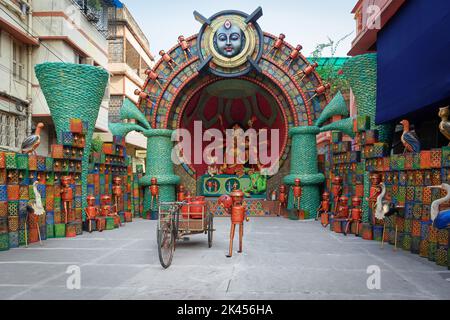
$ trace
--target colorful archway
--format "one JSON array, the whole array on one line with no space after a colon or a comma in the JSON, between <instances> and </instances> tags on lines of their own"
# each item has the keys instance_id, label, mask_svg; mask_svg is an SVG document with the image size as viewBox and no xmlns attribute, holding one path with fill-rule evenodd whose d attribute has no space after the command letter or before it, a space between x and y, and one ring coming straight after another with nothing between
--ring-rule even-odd
<instances>
[{"instance_id":1,"label":"colorful archway","mask_svg":"<svg viewBox=\"0 0 450 320\"><path fill-rule=\"evenodd\" d=\"M161 59L152 70L147 71L148 78L139 94L140 98L138 106L153 130L172 130L184 127L182 120L186 110L198 103L199 96L217 83L231 83L225 80L244 81L260 89L255 95L258 102L261 96L268 97L272 104L276 104L277 112L274 116L276 125L283 133L281 160L286 160L290 154L296 159L291 162L290 175L284 177L284 182L290 186L297 177L301 179L304 192L301 207L310 212L314 212L319 203L319 185L325 179L318 171L317 163L316 136L321 130L315 123L328 103L327 88L313 67L301 53L301 46L294 47L284 40L284 34L277 37L269 33L262 32L257 22L262 15L262 9L259 8L249 15L238 11L222 11L207 19L195 11L193 16L202 24L199 34L186 38L180 36L176 45L166 52L160 51ZM147 185L150 176L158 176L160 164L153 164L147 164L147 175L142 184ZM170 185L166 195L161 195L164 200L174 200L174 185ZM194 166L183 165L184 169L192 176L196 174ZM229 105L245 105L245 99L256 99L251 97L245 97L241 102L234 102ZM173 184L177 179L173 177L162 183ZM155 152L149 142L148 153ZM210 113L206 116L210 121L215 115ZM172 175L173 171L168 170L167 174ZM169 147L170 141L164 142ZM259 113L265 114L260 108ZM153 133L152 140L156 139ZM163 139L168 139L166 134ZM270 118L270 114L264 115Z\"/></svg>"}]
</instances>

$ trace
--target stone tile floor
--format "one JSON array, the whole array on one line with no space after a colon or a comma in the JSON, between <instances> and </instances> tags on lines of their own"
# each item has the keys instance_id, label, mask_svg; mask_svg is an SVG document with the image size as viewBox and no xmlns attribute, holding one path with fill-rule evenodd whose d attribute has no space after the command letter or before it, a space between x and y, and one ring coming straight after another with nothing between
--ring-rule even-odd
<instances>
[{"instance_id":1,"label":"stone tile floor","mask_svg":"<svg viewBox=\"0 0 450 320\"><path fill-rule=\"evenodd\" d=\"M138 219L122 228L102 233L95 232L70 239L53 239L44 241L44 245L34 244L28 248L20 248L0 253L0 299L450 299L450 271L416 255L400 250L396 253L390 245L381 250L379 243L333 233L316 222L291 221L283 218L254 218L245 225L244 253L235 255L230 259L226 258L229 230L229 218L215 218L214 246L208 250L206 235L194 235L189 240L179 242L171 268L164 270L159 264L156 241L156 222ZM381 290L371 290L367 289L367 267L377 265L381 271ZM81 271L81 289L68 290L66 284L69 275L65 271L72 265L79 266Z\"/></svg>"}]
</instances>

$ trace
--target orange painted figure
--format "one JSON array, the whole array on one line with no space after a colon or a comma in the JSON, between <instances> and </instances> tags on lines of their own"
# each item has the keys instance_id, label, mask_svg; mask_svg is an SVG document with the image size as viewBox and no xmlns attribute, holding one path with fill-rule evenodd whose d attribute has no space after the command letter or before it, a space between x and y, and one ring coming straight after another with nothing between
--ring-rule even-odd
<instances>
[{"instance_id":1,"label":"orange painted figure","mask_svg":"<svg viewBox=\"0 0 450 320\"><path fill-rule=\"evenodd\" d=\"M343 196L339 198L338 211L335 217L335 218L340 219L348 219L349 217L349 210L348 201L349 201L348 197L344 196Z\"/></svg>"},{"instance_id":2,"label":"orange painted figure","mask_svg":"<svg viewBox=\"0 0 450 320\"><path fill-rule=\"evenodd\" d=\"M342 178L338 176L335 176L332 181L332 192L334 204L334 208L333 209L335 214L337 214L338 208L339 197L341 196L342 192Z\"/></svg>"},{"instance_id":3,"label":"orange painted figure","mask_svg":"<svg viewBox=\"0 0 450 320\"><path fill-rule=\"evenodd\" d=\"M68 219L68 215L70 215L72 207L73 197L73 191L71 187L70 186L72 179L70 176L65 176L61 178L61 182L62 184L60 192L65 216L65 222L67 225Z\"/></svg>"},{"instance_id":4,"label":"orange painted figure","mask_svg":"<svg viewBox=\"0 0 450 320\"><path fill-rule=\"evenodd\" d=\"M304 48L300 45L296 45L298 46L292 50L288 58L285 63L289 67L292 63L293 62L299 57L300 53L300 51Z\"/></svg>"},{"instance_id":5,"label":"orange painted figure","mask_svg":"<svg viewBox=\"0 0 450 320\"><path fill-rule=\"evenodd\" d=\"M381 175L376 173L370 177L371 183L370 191L369 193L369 197L367 200L369 203L369 208L371 209L372 215L372 219L375 226L375 213L374 215L377 199L379 195L380 195L382 190L379 186L381 182Z\"/></svg>"},{"instance_id":6,"label":"orange painted figure","mask_svg":"<svg viewBox=\"0 0 450 320\"><path fill-rule=\"evenodd\" d=\"M178 42L180 45L182 50L183 50L186 60L190 60L189 59L191 56L190 44L187 41L183 35L180 35L178 38Z\"/></svg>"},{"instance_id":7,"label":"orange painted figure","mask_svg":"<svg viewBox=\"0 0 450 320\"><path fill-rule=\"evenodd\" d=\"M177 64L168 53L167 53L163 50L162 49L159 53L165 63L173 70L174 70L177 65Z\"/></svg>"},{"instance_id":8,"label":"orange painted figure","mask_svg":"<svg viewBox=\"0 0 450 320\"><path fill-rule=\"evenodd\" d=\"M114 224L117 225L121 226L121 219L116 210L113 210L113 206L111 204L111 197L108 195L104 195L101 197L102 207L102 216L114 217Z\"/></svg>"},{"instance_id":9,"label":"orange painted figure","mask_svg":"<svg viewBox=\"0 0 450 320\"><path fill-rule=\"evenodd\" d=\"M302 193L301 182L302 181L298 178L296 178L294 182L294 186L292 187L294 196L294 206L296 206L299 211L300 209L300 205Z\"/></svg>"},{"instance_id":10,"label":"orange painted figure","mask_svg":"<svg viewBox=\"0 0 450 320\"><path fill-rule=\"evenodd\" d=\"M183 202L185 199L186 198L185 193L185 187L182 185L180 185L178 189L177 197L177 201L179 202Z\"/></svg>"},{"instance_id":11,"label":"orange painted figure","mask_svg":"<svg viewBox=\"0 0 450 320\"><path fill-rule=\"evenodd\" d=\"M300 81L303 81L305 77L306 77L313 73L318 66L318 64L316 61L315 63L311 65L311 64L309 65L304 69L296 74L296 77L300 77L298 76L302 75L302 78L300 78Z\"/></svg>"},{"instance_id":12,"label":"orange painted figure","mask_svg":"<svg viewBox=\"0 0 450 320\"><path fill-rule=\"evenodd\" d=\"M288 195L287 192L286 187L285 185L281 185L279 189L278 199L279 203L279 206L277 216L280 216L281 212L281 207L287 208Z\"/></svg>"},{"instance_id":13,"label":"orange painted figure","mask_svg":"<svg viewBox=\"0 0 450 320\"><path fill-rule=\"evenodd\" d=\"M88 222L88 230L91 234L92 230L92 220L96 220L99 212L99 210L95 205L95 197L94 197L91 195L87 197L87 202L88 206L85 208L86 218Z\"/></svg>"},{"instance_id":14,"label":"orange painted figure","mask_svg":"<svg viewBox=\"0 0 450 320\"><path fill-rule=\"evenodd\" d=\"M244 194L241 190L234 190L230 195L232 199L231 216L231 224L230 237L229 252L227 256L228 258L232 258L233 244L235 233L236 225L239 225L239 249L238 253L242 253L243 249L244 220L249 221L248 217L245 219L245 207L243 206Z\"/></svg>"},{"instance_id":15,"label":"orange painted figure","mask_svg":"<svg viewBox=\"0 0 450 320\"><path fill-rule=\"evenodd\" d=\"M330 195L327 191L322 194L322 200L317 212L316 220L318 220L320 214L322 226L326 227L329 223L329 218L328 214L330 211Z\"/></svg>"},{"instance_id":16,"label":"orange painted figure","mask_svg":"<svg viewBox=\"0 0 450 320\"><path fill-rule=\"evenodd\" d=\"M162 89L162 85L160 81L162 81L162 80L158 73L154 71L151 69L147 69L145 72L146 75L148 76L149 80L155 81L160 88L161 89Z\"/></svg>"},{"instance_id":17,"label":"orange painted figure","mask_svg":"<svg viewBox=\"0 0 450 320\"><path fill-rule=\"evenodd\" d=\"M114 198L115 202L116 210L119 211L121 207L121 198L123 194L122 182L122 178L118 177L115 177L113 180L113 184L112 191Z\"/></svg>"},{"instance_id":18,"label":"orange painted figure","mask_svg":"<svg viewBox=\"0 0 450 320\"><path fill-rule=\"evenodd\" d=\"M282 33L281 33L278 38L275 42L273 46L270 51L270 54L273 56L277 54L281 49L284 43L284 40L286 36Z\"/></svg>"},{"instance_id":19,"label":"orange painted figure","mask_svg":"<svg viewBox=\"0 0 450 320\"><path fill-rule=\"evenodd\" d=\"M152 179L151 177L151 186L148 188L150 188L151 196L151 208L153 211L153 206L155 199L157 204L159 200L159 188L157 184L157 178L153 177Z\"/></svg>"}]
</instances>

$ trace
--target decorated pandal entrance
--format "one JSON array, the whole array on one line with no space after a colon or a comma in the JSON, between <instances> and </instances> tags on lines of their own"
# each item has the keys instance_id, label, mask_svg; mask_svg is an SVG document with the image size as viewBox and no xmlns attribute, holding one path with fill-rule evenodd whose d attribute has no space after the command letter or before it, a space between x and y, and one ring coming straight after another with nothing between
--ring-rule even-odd
<instances>
[{"instance_id":1,"label":"decorated pandal entrance","mask_svg":"<svg viewBox=\"0 0 450 320\"><path fill-rule=\"evenodd\" d=\"M122 108L121 119L134 119L136 123L110 124L110 130L118 136L134 130L142 132L148 139L146 176L141 180L142 186L149 186L152 176L158 179L161 201L175 201L177 186L182 185L188 194L205 196L213 212L218 216L225 213L217 203L217 198L236 189L243 190L246 196L245 203L249 215L278 215L278 203L273 201L285 196L287 207L291 208L295 205L292 187L297 178L301 181L302 199L296 202L305 213L313 216L320 204L319 186L325 181L324 175L318 172L316 141L316 134L331 129L321 125L334 115L349 115L341 94L334 99L329 111L320 116L330 101L327 95L330 86L322 81L315 68L301 53L302 45L294 47L285 41L285 35L274 36L261 30L257 20L262 16L262 9L258 8L251 14L235 11L224 11L207 18L195 11L193 16L202 25L199 34L188 37L180 36L176 45L166 52L160 51L161 59L152 70L147 71L148 78L142 91L136 91L140 98L137 109L128 104ZM229 141L222 140L222 152L225 157L205 151L214 140L204 138L204 133L211 130L223 135L230 129L247 133L253 129L257 134L256 147L245 139L239 150L229 145ZM191 133L191 143L180 148L178 155L181 163L173 165L171 157L174 144L171 139L174 130ZM263 148L274 161L262 164L260 152ZM254 148L258 160L250 164L249 155ZM240 156L244 157L242 162L230 161ZM278 170L268 170L275 163ZM265 139L261 139L261 132L266 132ZM144 210L151 210L149 202ZM148 199L150 190L146 190Z\"/></svg>"}]
</instances>

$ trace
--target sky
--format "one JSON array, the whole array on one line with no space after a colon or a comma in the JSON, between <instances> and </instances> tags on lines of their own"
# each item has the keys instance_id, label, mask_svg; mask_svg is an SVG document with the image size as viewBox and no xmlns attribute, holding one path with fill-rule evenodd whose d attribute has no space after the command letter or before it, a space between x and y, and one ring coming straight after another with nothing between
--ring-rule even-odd
<instances>
[{"instance_id":1,"label":"sky","mask_svg":"<svg viewBox=\"0 0 450 320\"><path fill-rule=\"evenodd\" d=\"M309 56L318 44L327 43L329 37L335 42L355 30L355 23L351 11L358 0L225 0L172 0L168 1L158 0L121 0L128 8L150 42L150 49L155 58L159 59L158 50L168 50L177 43L177 37L182 34L186 37L198 33L201 26L192 16L195 9L207 18L220 11L232 9L242 11L250 14L260 5L264 14L258 21L263 31L277 35L281 33L286 34L286 39L293 47L300 43L303 47L303 54ZM353 34L343 41L337 49L335 56L346 56L355 34ZM330 56L330 51L324 51L324 56Z\"/></svg>"}]
</instances>

